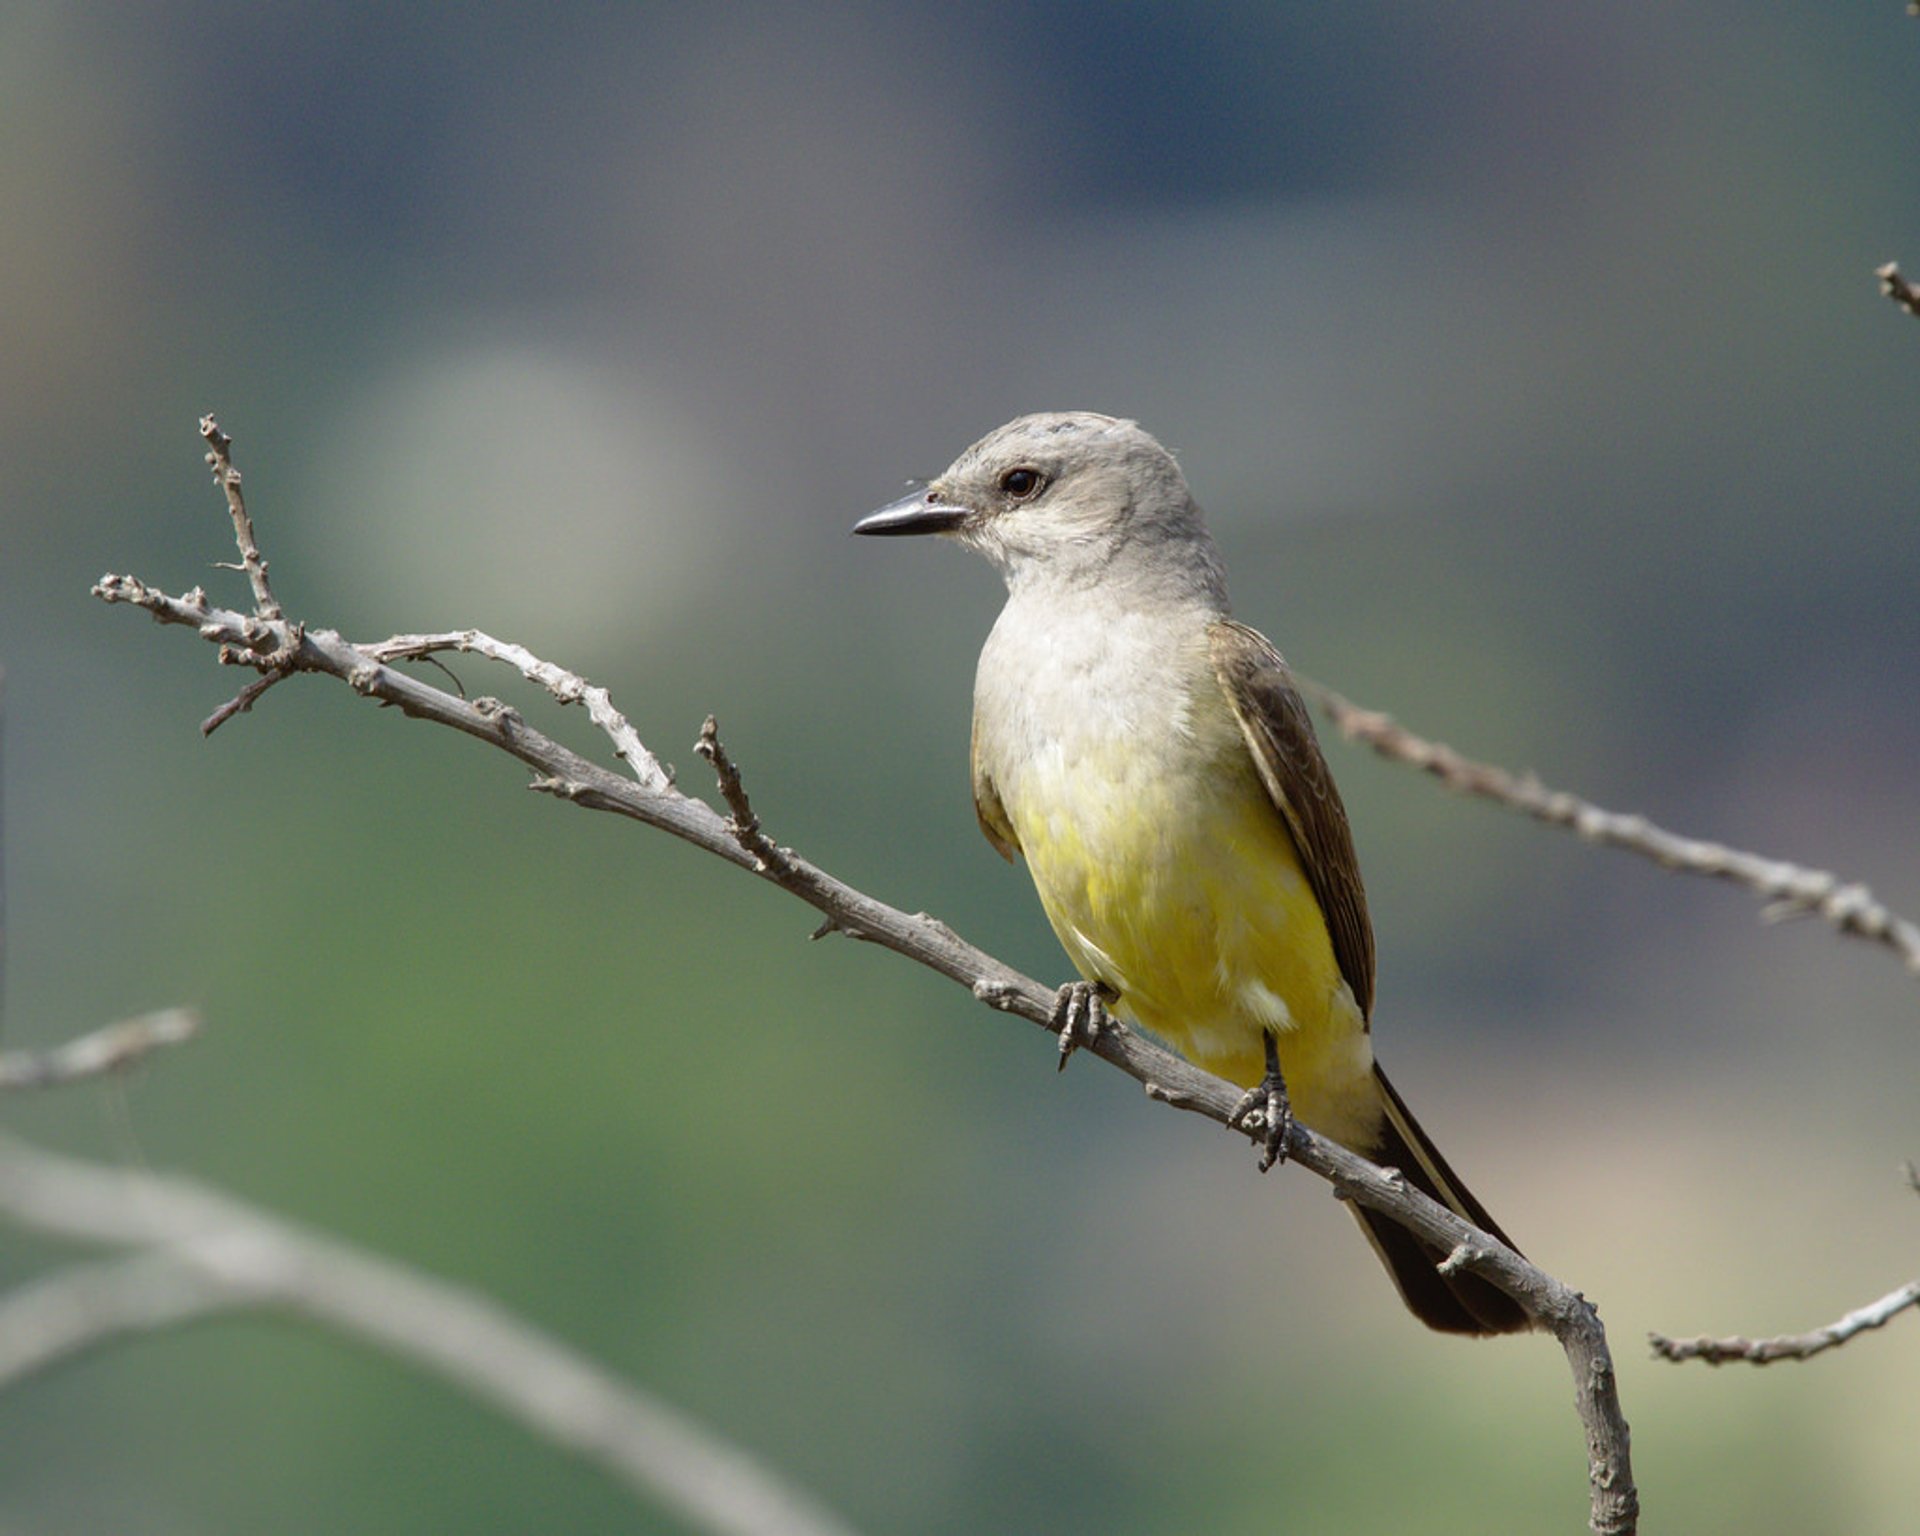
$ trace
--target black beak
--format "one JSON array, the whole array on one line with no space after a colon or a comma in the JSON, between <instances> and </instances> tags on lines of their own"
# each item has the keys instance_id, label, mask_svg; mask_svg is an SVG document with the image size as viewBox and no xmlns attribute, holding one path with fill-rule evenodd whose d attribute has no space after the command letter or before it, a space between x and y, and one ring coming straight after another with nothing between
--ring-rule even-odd
<instances>
[{"instance_id":1,"label":"black beak","mask_svg":"<svg viewBox=\"0 0 1920 1536\"><path fill-rule=\"evenodd\" d=\"M935 490L916 490L873 512L858 522L851 531L856 534L894 536L950 532L968 521L972 515L969 509L947 502Z\"/></svg>"}]
</instances>

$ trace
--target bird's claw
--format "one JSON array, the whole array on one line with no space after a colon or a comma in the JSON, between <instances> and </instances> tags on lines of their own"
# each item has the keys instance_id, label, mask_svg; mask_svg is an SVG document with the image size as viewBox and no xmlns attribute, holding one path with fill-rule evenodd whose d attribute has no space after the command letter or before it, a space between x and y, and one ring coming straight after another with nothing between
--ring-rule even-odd
<instances>
[{"instance_id":1,"label":"bird's claw","mask_svg":"<svg viewBox=\"0 0 1920 1536\"><path fill-rule=\"evenodd\" d=\"M1052 1023L1058 1037L1058 1070L1063 1070L1074 1052L1084 1046L1090 1046L1111 1026L1106 1005L1110 995L1101 984L1083 980L1063 985L1058 991Z\"/></svg>"},{"instance_id":2,"label":"bird's claw","mask_svg":"<svg viewBox=\"0 0 1920 1536\"><path fill-rule=\"evenodd\" d=\"M1266 1039L1266 1073L1261 1081L1245 1093L1228 1117L1229 1127L1254 1135L1257 1131L1262 1151L1258 1167L1264 1173L1286 1159L1288 1138L1294 1122L1289 1096L1279 1064L1276 1043L1270 1034Z\"/></svg>"}]
</instances>

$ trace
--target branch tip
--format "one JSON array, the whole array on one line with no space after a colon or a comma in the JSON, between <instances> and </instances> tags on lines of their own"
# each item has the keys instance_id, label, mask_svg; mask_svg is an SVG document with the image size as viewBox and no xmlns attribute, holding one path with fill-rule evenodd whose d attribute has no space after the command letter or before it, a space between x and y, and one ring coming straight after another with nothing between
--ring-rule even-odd
<instances>
[{"instance_id":1,"label":"branch tip","mask_svg":"<svg viewBox=\"0 0 1920 1536\"><path fill-rule=\"evenodd\" d=\"M1755 1339L1739 1336L1680 1339L1649 1332L1648 1341L1656 1358L1676 1363L1696 1359L1713 1366L1736 1361L1762 1366L1784 1360L1803 1361L1842 1345L1863 1332L1881 1328L1899 1314L1920 1304L1920 1280L1907 1284L1829 1324L1806 1333Z\"/></svg>"},{"instance_id":2,"label":"branch tip","mask_svg":"<svg viewBox=\"0 0 1920 1536\"><path fill-rule=\"evenodd\" d=\"M705 718L696 742L696 752L714 768L720 792L729 812L727 825L732 836L742 849L754 858L757 866L764 871L786 867L787 861L784 851L765 835L760 821L750 802L738 768L731 759L719 737L716 717L711 713Z\"/></svg>"},{"instance_id":3,"label":"branch tip","mask_svg":"<svg viewBox=\"0 0 1920 1536\"><path fill-rule=\"evenodd\" d=\"M155 1050L187 1042L201 1031L202 1019L193 1009L171 1008L115 1022L45 1051L13 1050L0 1052L0 1090L56 1086L125 1069Z\"/></svg>"},{"instance_id":4,"label":"branch tip","mask_svg":"<svg viewBox=\"0 0 1920 1536\"><path fill-rule=\"evenodd\" d=\"M228 720L239 714L248 712L262 694L291 674L291 668L281 665L249 683L233 697L201 722L199 729L203 737L209 736Z\"/></svg>"},{"instance_id":5,"label":"branch tip","mask_svg":"<svg viewBox=\"0 0 1920 1536\"><path fill-rule=\"evenodd\" d=\"M238 568L247 575L253 595L256 615L264 619L279 620L283 612L269 585L266 560L258 547L242 492L242 476L231 460L232 437L221 430L211 414L200 417L199 431L209 450L206 456L216 484L223 492L234 529L235 539L241 558Z\"/></svg>"},{"instance_id":6,"label":"branch tip","mask_svg":"<svg viewBox=\"0 0 1920 1536\"><path fill-rule=\"evenodd\" d=\"M1897 262L1889 262L1876 269L1875 274L1879 281L1881 293L1910 314L1920 318L1920 288L1901 274ZM1920 10L1910 8L1910 14L1920 14Z\"/></svg>"}]
</instances>

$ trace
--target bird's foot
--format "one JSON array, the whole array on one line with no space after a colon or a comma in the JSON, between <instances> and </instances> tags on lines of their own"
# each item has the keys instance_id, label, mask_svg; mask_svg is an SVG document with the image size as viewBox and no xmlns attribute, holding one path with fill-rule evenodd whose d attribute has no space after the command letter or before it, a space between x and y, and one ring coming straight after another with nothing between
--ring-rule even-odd
<instances>
[{"instance_id":1,"label":"bird's foot","mask_svg":"<svg viewBox=\"0 0 1920 1536\"><path fill-rule=\"evenodd\" d=\"M1265 1037L1266 1071L1262 1081L1247 1091L1228 1117L1229 1127L1251 1134L1258 1133L1262 1151L1258 1170L1265 1172L1286 1159L1286 1142L1294 1122L1289 1096L1279 1063L1275 1038L1270 1034Z\"/></svg>"},{"instance_id":2,"label":"bird's foot","mask_svg":"<svg viewBox=\"0 0 1920 1536\"><path fill-rule=\"evenodd\" d=\"M1084 1046L1090 1046L1111 1026L1106 1004L1115 996L1102 984L1083 980L1063 985L1058 991L1052 1023L1058 1037L1058 1070L1063 1070L1074 1052Z\"/></svg>"}]
</instances>

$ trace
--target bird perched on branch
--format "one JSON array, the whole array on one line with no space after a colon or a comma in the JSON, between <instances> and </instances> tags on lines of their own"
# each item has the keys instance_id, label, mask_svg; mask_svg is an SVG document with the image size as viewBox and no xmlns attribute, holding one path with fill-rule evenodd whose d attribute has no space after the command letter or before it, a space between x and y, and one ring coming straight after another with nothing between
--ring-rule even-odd
<instances>
[{"instance_id":1,"label":"bird perched on branch","mask_svg":"<svg viewBox=\"0 0 1920 1536\"><path fill-rule=\"evenodd\" d=\"M1346 815L1287 665L1266 638L1230 617L1223 564L1174 457L1135 423L1087 412L1023 416L982 438L932 482L862 520L854 531L871 535L944 534L986 556L1004 576L1009 596L978 660L971 773L980 826L1004 856L1024 855L1048 918L1083 981L1062 991L1063 1052L1100 1023L1105 1009L1145 1027L1204 1068L1249 1089L1235 1118L1263 1130L1267 1165L1283 1152L1289 1117L1403 1176L1476 1227L1507 1240L1424 1134L1373 1058L1369 1020L1374 994L1374 941ZM1490 1282L1466 1269L1441 1270L1442 1253L1384 1215L1349 1205L1413 1313L1434 1329L1472 1335L1526 1328L1525 1311Z\"/></svg>"}]
</instances>

